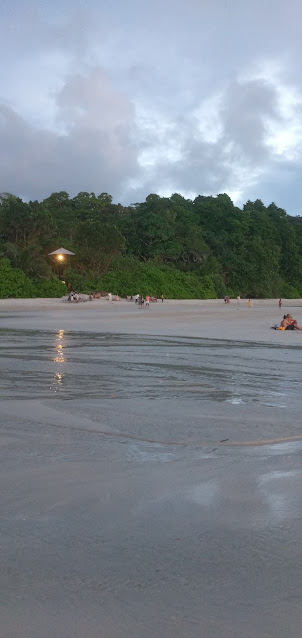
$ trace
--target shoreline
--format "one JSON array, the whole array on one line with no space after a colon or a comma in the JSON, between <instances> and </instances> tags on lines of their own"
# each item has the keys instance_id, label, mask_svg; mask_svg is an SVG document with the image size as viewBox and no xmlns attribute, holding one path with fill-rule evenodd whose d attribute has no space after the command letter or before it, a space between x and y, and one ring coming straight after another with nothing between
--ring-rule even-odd
<instances>
[{"instance_id":1,"label":"shoreline","mask_svg":"<svg viewBox=\"0 0 302 638\"><path fill-rule=\"evenodd\" d=\"M0 298L0 311L5 310L10 306L17 310L20 307L44 307L48 305L52 306L57 305L77 305L65 301L65 298L47 298L37 297L35 298ZM165 298L163 304L159 298L157 303L151 303L149 307L156 307L159 305L171 304L184 305L192 304L197 305L221 305L225 306L223 298L219 299L173 299ZM278 307L278 298L251 299L253 306L257 306L270 305ZM298 299L282 299L282 306L302 307L302 298ZM91 304L108 304L107 296L99 299L95 299L91 302L79 302L78 305L81 306L87 303ZM113 305L126 304L128 306L135 305L135 301L130 301L124 298L120 298L119 302L113 301ZM248 303L249 298L241 298L239 306L245 307ZM228 307L237 307L237 303L236 299L231 299Z\"/></svg>"},{"instance_id":2,"label":"shoreline","mask_svg":"<svg viewBox=\"0 0 302 638\"><path fill-rule=\"evenodd\" d=\"M272 326L279 324L285 312L292 312L299 325L302 325L302 300L284 300L282 308L278 308L278 299L266 299L253 301L253 307L249 309L247 300L242 300L238 307L236 300L227 305L221 300L167 300L150 304L150 308L140 308L134 303L126 300L110 303L104 298L82 303L65 303L60 299L38 298L34 299L0 299L0 328L8 330L43 330L113 334L125 334L169 337L194 338L205 338L232 342L241 341L252 343L272 343L280 345L302 345L302 331L294 331L284 332L272 330Z\"/></svg>"}]
</instances>

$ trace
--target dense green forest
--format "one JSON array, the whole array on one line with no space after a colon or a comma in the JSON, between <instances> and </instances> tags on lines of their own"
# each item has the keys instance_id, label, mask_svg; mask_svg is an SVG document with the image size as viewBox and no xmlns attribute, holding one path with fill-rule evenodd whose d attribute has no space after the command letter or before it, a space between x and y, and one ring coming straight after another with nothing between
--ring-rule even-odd
<instances>
[{"instance_id":1,"label":"dense green forest","mask_svg":"<svg viewBox=\"0 0 302 638\"><path fill-rule=\"evenodd\" d=\"M110 195L81 192L72 199L65 191L51 195L43 201L24 202L19 198L5 193L0 196L0 297L60 296L66 293L66 286L61 280L71 283L72 288L80 291L109 290L124 296L138 293L175 298L220 298L226 295L258 298L265 297L302 297L302 217L292 217L273 203L266 207L261 200L249 201L241 209L235 206L227 194L213 196L198 196L193 201L176 194L166 198L151 193L144 202L125 206L113 203ZM75 253L60 269L47 255L61 246Z\"/></svg>"}]
</instances>

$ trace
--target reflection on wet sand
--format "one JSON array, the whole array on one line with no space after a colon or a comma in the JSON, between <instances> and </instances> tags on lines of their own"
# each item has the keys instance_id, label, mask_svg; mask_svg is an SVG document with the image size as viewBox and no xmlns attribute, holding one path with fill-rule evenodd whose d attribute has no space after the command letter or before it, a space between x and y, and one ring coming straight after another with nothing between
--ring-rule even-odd
<instances>
[{"instance_id":1,"label":"reflection on wet sand","mask_svg":"<svg viewBox=\"0 0 302 638\"><path fill-rule=\"evenodd\" d=\"M64 356L64 346L65 348L64 341L64 330L58 330L55 337L55 356L53 357L53 361L58 364L60 364L60 368L59 371L55 371L54 376L54 382L53 384L55 392L61 385L62 387L64 375L61 368L61 364L65 363L66 360Z\"/></svg>"},{"instance_id":2,"label":"reflection on wet sand","mask_svg":"<svg viewBox=\"0 0 302 638\"><path fill-rule=\"evenodd\" d=\"M6 330L0 348L1 447L0 456L2 555L0 586L4 594L1 603L1 635L23 638L63 636L67 638L97 637L170 638L256 638L264 636L298 638L302 622L300 548L302 543L301 476L301 349L283 349L290 374L285 376L279 348L263 345L251 348L248 344L201 339L137 337L110 334ZM287 405L285 421L282 405Z\"/></svg>"}]
</instances>

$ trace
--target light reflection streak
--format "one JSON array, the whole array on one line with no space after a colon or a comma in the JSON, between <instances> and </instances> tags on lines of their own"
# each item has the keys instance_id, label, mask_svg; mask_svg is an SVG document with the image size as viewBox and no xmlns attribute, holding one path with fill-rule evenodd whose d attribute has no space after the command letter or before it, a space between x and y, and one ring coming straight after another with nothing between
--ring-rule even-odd
<instances>
[{"instance_id":1,"label":"light reflection streak","mask_svg":"<svg viewBox=\"0 0 302 638\"><path fill-rule=\"evenodd\" d=\"M64 374L61 367L66 361L64 354L64 346L65 348L64 339L64 330L58 330L56 336L55 351L55 355L53 358L54 362L59 365L59 369L56 370L54 374L54 380L53 385L55 392L63 384Z\"/></svg>"},{"instance_id":2,"label":"light reflection streak","mask_svg":"<svg viewBox=\"0 0 302 638\"><path fill-rule=\"evenodd\" d=\"M62 384L63 376L65 376L61 373L57 373L59 372L55 373L55 379L57 383L58 384Z\"/></svg>"}]
</instances>

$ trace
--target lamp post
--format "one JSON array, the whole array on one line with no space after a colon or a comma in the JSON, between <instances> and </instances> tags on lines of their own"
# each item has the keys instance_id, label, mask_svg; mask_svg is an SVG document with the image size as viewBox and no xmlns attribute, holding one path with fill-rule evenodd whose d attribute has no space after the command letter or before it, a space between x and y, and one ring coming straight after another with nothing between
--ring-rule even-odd
<instances>
[{"instance_id":1,"label":"lamp post","mask_svg":"<svg viewBox=\"0 0 302 638\"><path fill-rule=\"evenodd\" d=\"M57 265L59 277L62 279L63 275L63 269L64 261L66 260L66 256L72 256L76 254L62 247L48 254L55 262Z\"/></svg>"}]
</instances>

